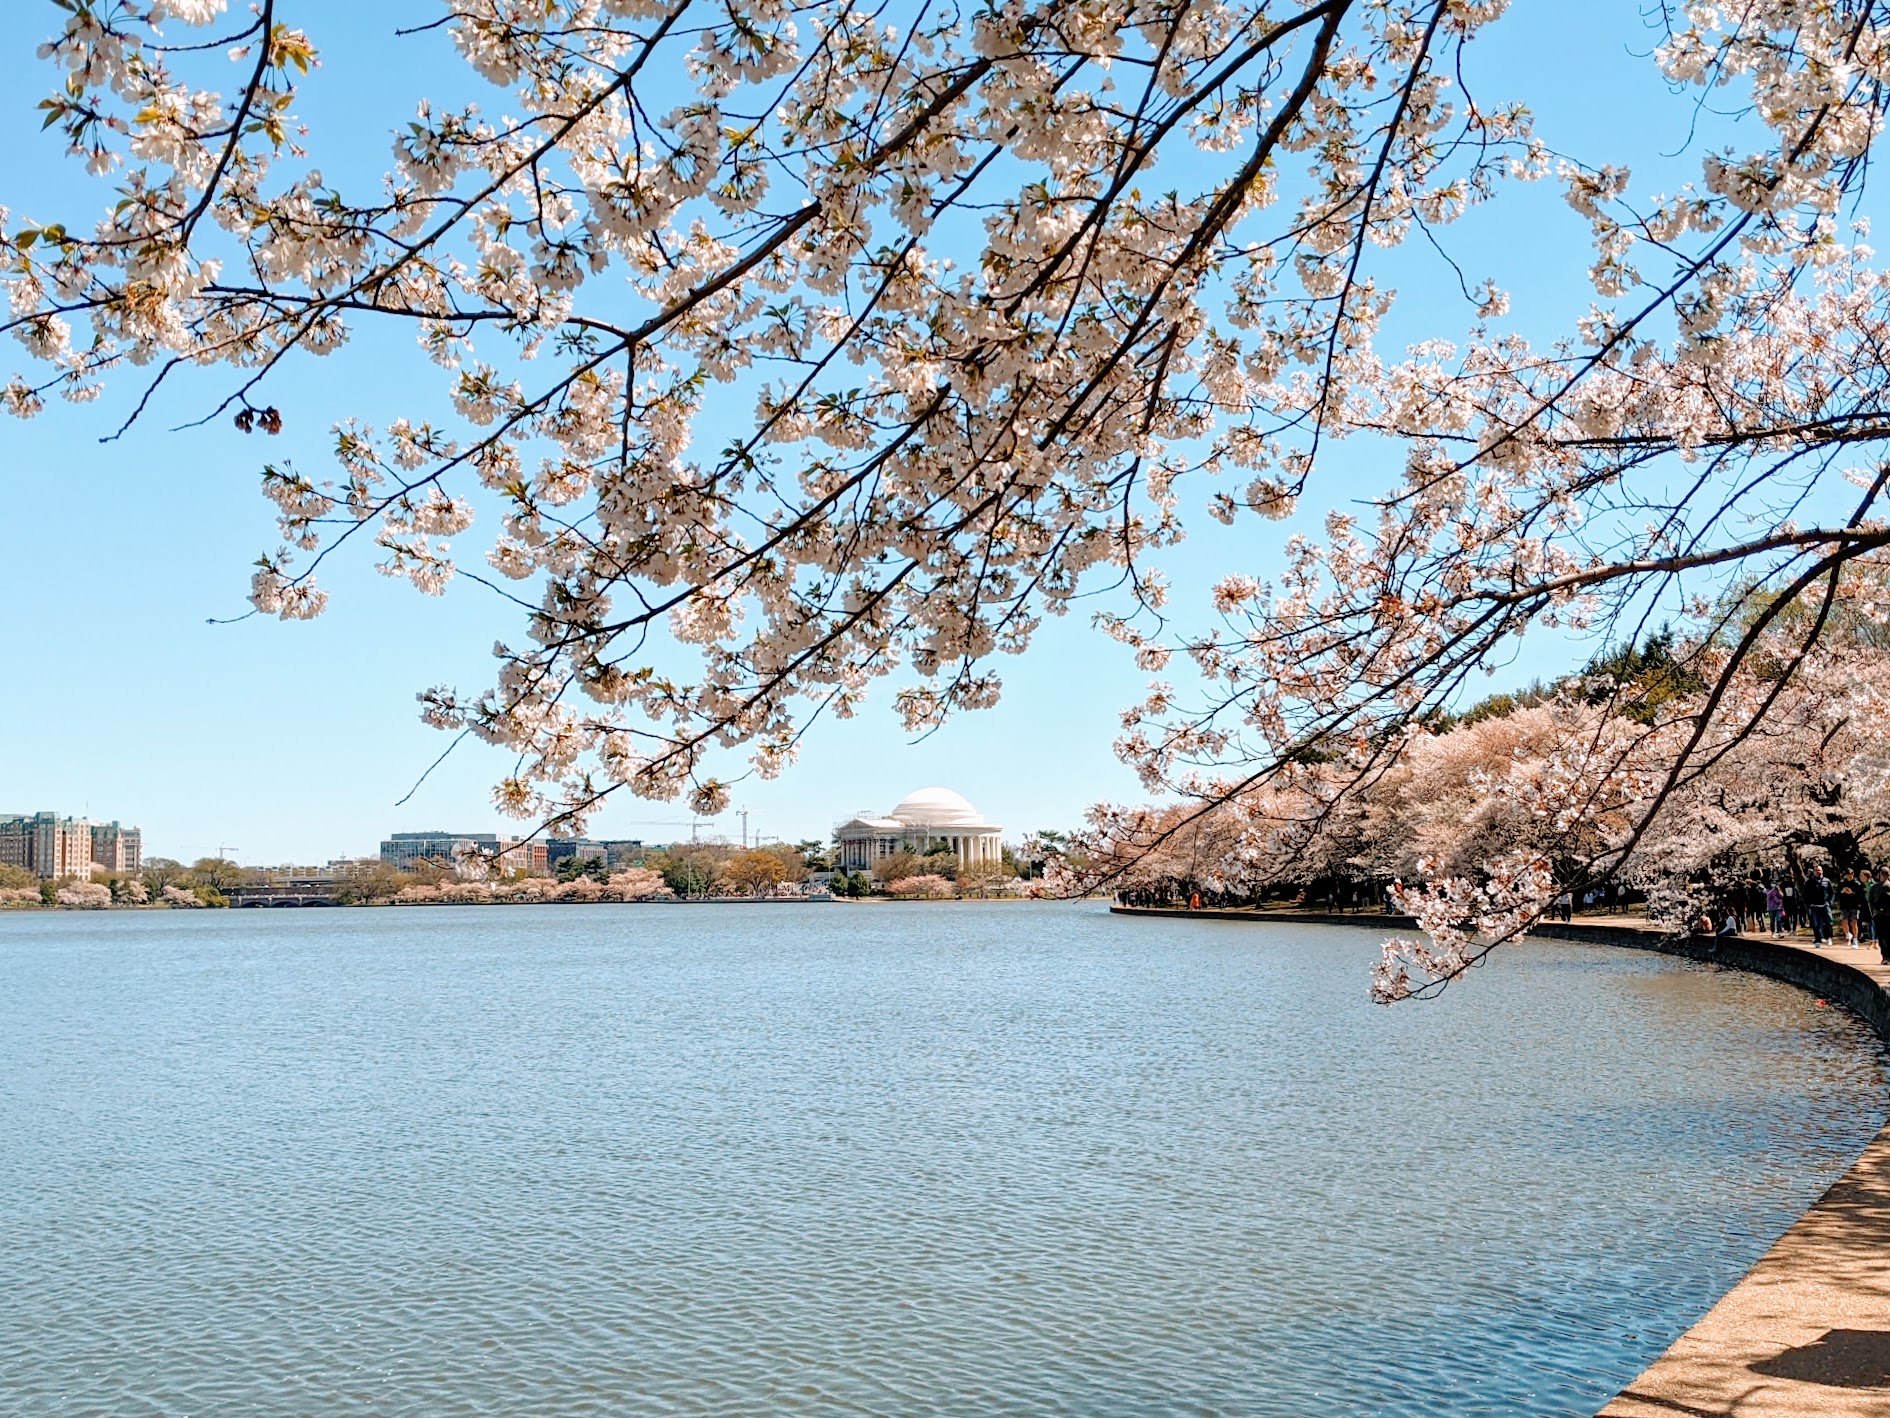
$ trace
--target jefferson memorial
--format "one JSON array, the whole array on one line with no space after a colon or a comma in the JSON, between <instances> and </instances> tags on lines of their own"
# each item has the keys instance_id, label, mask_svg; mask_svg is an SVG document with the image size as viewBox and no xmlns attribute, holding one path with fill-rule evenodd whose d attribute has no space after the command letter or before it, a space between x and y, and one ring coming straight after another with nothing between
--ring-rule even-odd
<instances>
[{"instance_id":1,"label":"jefferson memorial","mask_svg":"<svg viewBox=\"0 0 1890 1418\"><path fill-rule=\"evenodd\" d=\"M925 787L909 795L883 819L862 813L836 827L836 865L849 870L870 869L880 860L901 851L922 855L944 843L955 851L960 866L995 865L1001 858L1002 827L985 822L971 804L959 794L943 787Z\"/></svg>"}]
</instances>

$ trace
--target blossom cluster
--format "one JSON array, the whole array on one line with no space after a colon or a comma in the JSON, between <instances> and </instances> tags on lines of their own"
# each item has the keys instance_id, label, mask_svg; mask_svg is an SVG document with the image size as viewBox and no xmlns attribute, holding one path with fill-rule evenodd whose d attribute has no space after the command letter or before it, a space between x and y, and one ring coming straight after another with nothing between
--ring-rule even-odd
<instances>
[{"instance_id":1,"label":"blossom cluster","mask_svg":"<svg viewBox=\"0 0 1890 1418\"><path fill-rule=\"evenodd\" d=\"M1151 792L1244 815L1306 791L1310 764L1380 764L1541 628L1620 640L1658 614L1685 617L1711 673L1693 721L1652 768L1603 744L1542 768L1558 830L1604 829L1601 802L1572 787L1590 761L1625 795L1650 771L1672 792L1776 706L1760 684L1800 682L1827 616L1801 617L1770 681L1751 662L1806 597L1852 598L1859 566L1886 547L1888 282L1843 214L1882 127L1890 22L1875 0L1660 4L1653 63L1674 87L1738 97L1747 114L1679 192L1638 199L1631 168L1606 153L1551 159L1521 96L1467 93L1468 44L1507 16L1506 0L1001 0L981 10L768 0L452 0L407 43L450 43L497 105L416 96L378 190L329 179L294 111L322 58L283 0L117 0L72 6L42 55L60 74L46 126L114 195L95 220L0 220L1 320L27 358L0 398L14 414L96 397L106 377L140 381L139 416L172 371L221 374L223 414L245 435L280 433L290 356L345 357L358 330L407 332L435 373L378 425L336 409L326 474L270 460L261 475L282 536L251 576L254 607L293 621L325 609L316 571L341 546L375 544L381 569L429 595L477 579L517 613L490 687L423 691L425 721L512 750L518 766L494 791L502 810L575 830L615 791L722 811L736 775L786 772L811 716L855 714L877 680L913 732L999 699L999 663L1091 590L1118 588L1102 623L1158 681L1125 715L1118 750ZM1460 271L1468 326L1387 351L1391 249L1444 244L1451 222L1530 179L1554 180L1593 240L1593 309L1546 347L1509 332L1506 292ZM1178 626L1158 560L1185 535L1184 493L1220 521L1292 518L1339 438L1364 435L1400 447L1403 463L1360 505L1297 524L1277 564L1229 567L1203 625ZM1470 887L1438 887L1437 908L1526 914L1539 871L1498 851ZM458 548L485 521L483 558Z\"/></svg>"}]
</instances>

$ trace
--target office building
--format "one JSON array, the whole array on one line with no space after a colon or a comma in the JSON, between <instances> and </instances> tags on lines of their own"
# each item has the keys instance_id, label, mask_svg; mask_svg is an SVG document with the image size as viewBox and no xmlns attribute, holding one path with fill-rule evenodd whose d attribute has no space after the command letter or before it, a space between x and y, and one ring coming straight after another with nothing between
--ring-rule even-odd
<instances>
[{"instance_id":1,"label":"office building","mask_svg":"<svg viewBox=\"0 0 1890 1418\"><path fill-rule=\"evenodd\" d=\"M508 875L521 871L530 876L543 876L551 874L546 842L542 839L523 841L488 832L459 833L431 831L394 833L380 844L380 860L403 870L417 863L430 863L471 876L487 874Z\"/></svg>"}]
</instances>

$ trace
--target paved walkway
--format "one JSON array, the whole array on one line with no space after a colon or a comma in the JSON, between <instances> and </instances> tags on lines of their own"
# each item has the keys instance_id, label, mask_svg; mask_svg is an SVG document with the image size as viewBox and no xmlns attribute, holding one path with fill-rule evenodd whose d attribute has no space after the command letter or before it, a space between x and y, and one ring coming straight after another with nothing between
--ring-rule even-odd
<instances>
[{"instance_id":1,"label":"paved walkway","mask_svg":"<svg viewBox=\"0 0 1890 1418\"><path fill-rule=\"evenodd\" d=\"M1846 1174L1763 1256L1741 1282L1601 1412L1605 1418L1890 1418L1890 1127L1883 1129ZM1861 1013L1890 1043L1890 967L1879 963L1875 946L1811 948L1809 938L1676 939L1640 918L1586 915L1567 925L1545 923L1536 934L1665 950L1790 980ZM1316 921L1392 930L1406 928L1400 918L1284 911L1175 911L1162 913L1220 919Z\"/></svg>"}]
</instances>

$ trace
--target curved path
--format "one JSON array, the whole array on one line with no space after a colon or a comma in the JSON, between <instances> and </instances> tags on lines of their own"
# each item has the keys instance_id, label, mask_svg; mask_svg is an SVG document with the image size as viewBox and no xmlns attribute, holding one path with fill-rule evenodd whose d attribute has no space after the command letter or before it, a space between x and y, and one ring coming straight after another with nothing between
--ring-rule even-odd
<instances>
[{"instance_id":1,"label":"curved path","mask_svg":"<svg viewBox=\"0 0 1890 1418\"><path fill-rule=\"evenodd\" d=\"M1852 1166L1752 1268L1740 1283L1601 1412L1606 1418L1890 1418L1890 1131L1887 1125ZM1633 917L1538 925L1536 935L1660 951L1781 978L1855 1011L1890 1043L1890 966L1879 964L1875 947L1811 949L1808 943L1746 936L1718 939L1674 937ZM1271 910L1230 911L1115 907L1121 914L1156 914L1205 919L1341 924L1390 930L1410 928L1409 918L1372 914L1339 915Z\"/></svg>"}]
</instances>

